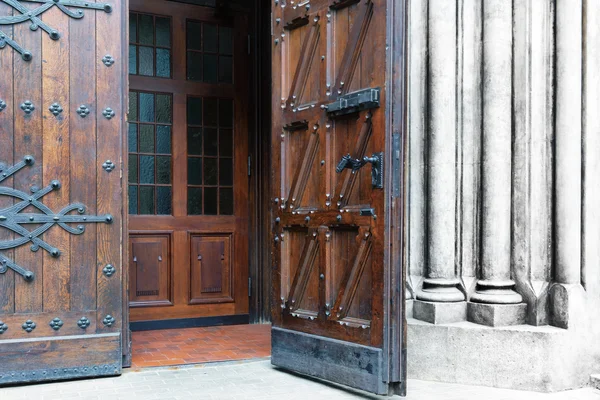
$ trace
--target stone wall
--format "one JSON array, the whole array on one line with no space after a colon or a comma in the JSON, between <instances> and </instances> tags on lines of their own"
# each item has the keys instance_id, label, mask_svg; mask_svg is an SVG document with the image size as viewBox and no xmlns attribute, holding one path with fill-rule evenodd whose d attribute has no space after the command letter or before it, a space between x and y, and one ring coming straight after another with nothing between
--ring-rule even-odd
<instances>
[{"instance_id":1,"label":"stone wall","mask_svg":"<svg viewBox=\"0 0 600 400\"><path fill-rule=\"evenodd\" d=\"M596 0L410 0L409 47L410 83L406 250L409 333L409 377L538 390L558 390L585 385L593 371L600 372L600 53L600 2Z\"/></svg>"}]
</instances>

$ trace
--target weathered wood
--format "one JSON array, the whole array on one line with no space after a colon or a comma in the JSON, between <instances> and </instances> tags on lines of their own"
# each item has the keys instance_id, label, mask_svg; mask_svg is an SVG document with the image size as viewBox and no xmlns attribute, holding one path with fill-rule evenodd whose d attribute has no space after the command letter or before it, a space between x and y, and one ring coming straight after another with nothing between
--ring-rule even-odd
<instances>
[{"instance_id":1,"label":"weathered wood","mask_svg":"<svg viewBox=\"0 0 600 400\"><path fill-rule=\"evenodd\" d=\"M379 394L388 394L387 386L384 382L383 369L384 358L381 349L377 348L359 345L319 336L273 327L272 332L272 361L274 365L295 371L302 374L332 381Z\"/></svg>"}]
</instances>

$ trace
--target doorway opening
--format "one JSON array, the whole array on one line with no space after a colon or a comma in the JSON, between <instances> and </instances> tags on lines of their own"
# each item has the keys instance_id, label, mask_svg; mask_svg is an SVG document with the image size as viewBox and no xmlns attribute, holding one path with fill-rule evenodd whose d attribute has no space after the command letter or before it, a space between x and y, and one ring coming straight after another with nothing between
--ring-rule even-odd
<instances>
[{"instance_id":1,"label":"doorway opening","mask_svg":"<svg viewBox=\"0 0 600 400\"><path fill-rule=\"evenodd\" d=\"M262 176L268 163L270 126L269 115L270 93L269 80L259 79L269 75L270 55L262 40L268 32L261 28L267 6L258 7L258 2L201 0L174 1L164 0L131 0L129 12L129 106L127 135L129 252L129 323L132 333L132 367L172 365L270 356L270 325L249 325L269 323L269 271L261 268L268 256L268 249L263 245L267 219L268 178Z\"/></svg>"}]
</instances>

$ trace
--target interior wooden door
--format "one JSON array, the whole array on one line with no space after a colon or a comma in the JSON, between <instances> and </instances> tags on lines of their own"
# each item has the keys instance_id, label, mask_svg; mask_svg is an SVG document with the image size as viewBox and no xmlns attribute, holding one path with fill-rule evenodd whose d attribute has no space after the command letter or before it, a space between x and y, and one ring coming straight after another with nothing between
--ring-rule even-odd
<instances>
[{"instance_id":1,"label":"interior wooden door","mask_svg":"<svg viewBox=\"0 0 600 400\"><path fill-rule=\"evenodd\" d=\"M313 0L307 1L275 0L273 8L273 127L272 142L273 164L273 248L274 260L273 293L272 363L284 368L381 394L395 390L401 380L401 359L400 274L401 248L398 235L400 217L392 206L398 207L401 162L400 131L394 131L391 102L393 95L391 56L398 57L389 28L396 17L393 0Z\"/></svg>"},{"instance_id":2,"label":"interior wooden door","mask_svg":"<svg viewBox=\"0 0 600 400\"><path fill-rule=\"evenodd\" d=\"M127 63L122 45L126 40L125 1L92 2L57 0L24 1L1 0L0 8L0 384L120 374L122 365L122 297L123 263L121 250L123 215L123 202L121 184L122 126L124 118L125 71Z\"/></svg>"},{"instance_id":3,"label":"interior wooden door","mask_svg":"<svg viewBox=\"0 0 600 400\"><path fill-rule=\"evenodd\" d=\"M223 8L208 7L163 0L130 0L130 12L128 150L128 181L130 242L129 247L130 283L129 288L132 328L139 329L191 326L209 323L248 322L248 132L247 128L248 70L248 25L245 15ZM167 321L159 324L148 321Z\"/></svg>"}]
</instances>

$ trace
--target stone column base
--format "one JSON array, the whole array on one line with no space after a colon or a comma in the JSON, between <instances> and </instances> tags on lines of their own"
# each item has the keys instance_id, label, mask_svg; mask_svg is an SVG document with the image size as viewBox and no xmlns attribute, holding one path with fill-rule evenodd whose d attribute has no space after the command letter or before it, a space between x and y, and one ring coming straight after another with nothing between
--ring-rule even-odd
<instances>
[{"instance_id":1,"label":"stone column base","mask_svg":"<svg viewBox=\"0 0 600 400\"><path fill-rule=\"evenodd\" d=\"M492 327L518 325L525 324L526 320L527 307L527 303L511 304L491 304L468 302L467 311L467 317L468 321L483 325L492 326Z\"/></svg>"},{"instance_id":2,"label":"stone column base","mask_svg":"<svg viewBox=\"0 0 600 400\"><path fill-rule=\"evenodd\" d=\"M413 317L416 319L434 324L441 324L465 321L467 316L467 306L465 301L457 302L429 302L415 299L413 307Z\"/></svg>"}]
</instances>

